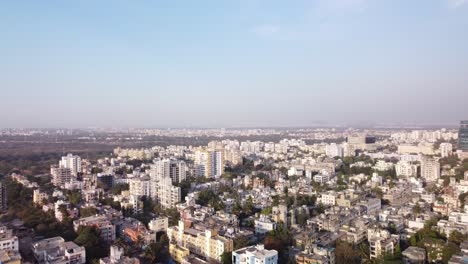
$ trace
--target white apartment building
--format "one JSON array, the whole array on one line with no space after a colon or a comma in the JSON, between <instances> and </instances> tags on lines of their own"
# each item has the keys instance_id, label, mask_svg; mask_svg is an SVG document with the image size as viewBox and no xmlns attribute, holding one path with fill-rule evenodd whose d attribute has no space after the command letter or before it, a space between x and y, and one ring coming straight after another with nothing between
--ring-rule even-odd
<instances>
[{"instance_id":1,"label":"white apartment building","mask_svg":"<svg viewBox=\"0 0 468 264\"><path fill-rule=\"evenodd\" d=\"M452 155L453 149L453 147L451 143L441 143L439 149L440 147L440 153L442 157L447 157L451 155Z\"/></svg>"},{"instance_id":2,"label":"white apartment building","mask_svg":"<svg viewBox=\"0 0 468 264\"><path fill-rule=\"evenodd\" d=\"M151 220L148 224L149 231L150 230L156 232L167 231L168 225L168 218L166 217L159 217Z\"/></svg>"},{"instance_id":3,"label":"white apartment building","mask_svg":"<svg viewBox=\"0 0 468 264\"><path fill-rule=\"evenodd\" d=\"M436 158L429 157L424 155L421 159L421 177L426 180L426 181L431 182L437 181L440 177L440 164Z\"/></svg>"},{"instance_id":4,"label":"white apartment building","mask_svg":"<svg viewBox=\"0 0 468 264\"><path fill-rule=\"evenodd\" d=\"M156 159L151 167L150 172L150 176L153 181L159 181L167 177L171 178L173 183L179 183L186 179L187 167L185 162L181 160L171 159Z\"/></svg>"},{"instance_id":5,"label":"white apartment building","mask_svg":"<svg viewBox=\"0 0 468 264\"><path fill-rule=\"evenodd\" d=\"M60 162L59 163L59 167L63 168L67 168L71 170L72 175L76 176L79 172L82 172L81 163L81 159L79 156L71 154L66 155L68 156L63 156Z\"/></svg>"},{"instance_id":6,"label":"white apartment building","mask_svg":"<svg viewBox=\"0 0 468 264\"><path fill-rule=\"evenodd\" d=\"M15 235L14 237L12 230L8 229L6 226L0 225L0 250L8 250L19 251L19 244L18 239Z\"/></svg>"},{"instance_id":7,"label":"white apartment building","mask_svg":"<svg viewBox=\"0 0 468 264\"><path fill-rule=\"evenodd\" d=\"M258 234L265 234L276 229L277 225L273 220L264 215L260 215L260 218L255 220L254 222L255 224L255 233Z\"/></svg>"},{"instance_id":8,"label":"white apartment building","mask_svg":"<svg viewBox=\"0 0 468 264\"><path fill-rule=\"evenodd\" d=\"M233 252L232 253L232 264L249 264L253 263L258 264L256 263L267 264L278 264L278 252L275 250L266 250L263 245L255 245L257 246L252 246L244 248L239 249Z\"/></svg>"},{"instance_id":9,"label":"white apartment building","mask_svg":"<svg viewBox=\"0 0 468 264\"><path fill-rule=\"evenodd\" d=\"M44 239L37 242L32 243L32 250L37 263L41 264L56 263L79 264L86 264L86 254L85 249L82 245L81 247L77 245L73 242L67 242L61 237L54 237L52 238Z\"/></svg>"},{"instance_id":10,"label":"white apartment building","mask_svg":"<svg viewBox=\"0 0 468 264\"><path fill-rule=\"evenodd\" d=\"M399 243L399 236L390 234L387 230L376 229L370 228L372 229L368 229L368 237L370 253L370 258L373 259L378 258L386 254L393 254L396 247Z\"/></svg>"},{"instance_id":11,"label":"white apartment building","mask_svg":"<svg viewBox=\"0 0 468 264\"><path fill-rule=\"evenodd\" d=\"M343 157L344 152L343 147L335 143L330 143L332 144L326 145L325 150L325 152L327 156L332 158L337 157Z\"/></svg>"},{"instance_id":12,"label":"white apartment building","mask_svg":"<svg viewBox=\"0 0 468 264\"><path fill-rule=\"evenodd\" d=\"M151 185L150 178L146 176L142 177L129 179L128 184L129 182L129 191L131 195L140 196L145 196L150 197L151 195Z\"/></svg>"},{"instance_id":13,"label":"white apartment building","mask_svg":"<svg viewBox=\"0 0 468 264\"><path fill-rule=\"evenodd\" d=\"M221 176L224 172L224 164L225 166L224 157L224 150L209 149L203 148L198 148L195 152L195 162L194 160L195 168L195 172L196 176L209 178L213 177L217 177Z\"/></svg>"},{"instance_id":14,"label":"white apartment building","mask_svg":"<svg viewBox=\"0 0 468 264\"><path fill-rule=\"evenodd\" d=\"M393 169L394 165L394 164L390 162L386 162L382 160L378 160L374 167L372 168L375 170L381 171L385 171Z\"/></svg>"},{"instance_id":15,"label":"white apartment building","mask_svg":"<svg viewBox=\"0 0 468 264\"><path fill-rule=\"evenodd\" d=\"M321 174L318 174L314 175L314 181L322 184L326 183L331 180L329 175Z\"/></svg>"},{"instance_id":16,"label":"white apartment building","mask_svg":"<svg viewBox=\"0 0 468 264\"><path fill-rule=\"evenodd\" d=\"M73 221L73 224L75 232L77 232L80 226L92 226L96 227L99 231L101 238L105 241L111 242L115 240L116 236L116 232L115 227L109 219L104 215L93 215L95 216L91 216L83 218Z\"/></svg>"},{"instance_id":17,"label":"white apartment building","mask_svg":"<svg viewBox=\"0 0 468 264\"><path fill-rule=\"evenodd\" d=\"M399 161L396 165L395 167L397 176L400 177L416 177L417 175L417 170L418 166L407 161Z\"/></svg>"},{"instance_id":18,"label":"white apartment building","mask_svg":"<svg viewBox=\"0 0 468 264\"><path fill-rule=\"evenodd\" d=\"M338 194L337 193L333 191L329 191L329 192L321 194L320 198L317 200L320 202L324 205L327 206L333 206L336 204L336 200L338 196Z\"/></svg>"},{"instance_id":19,"label":"white apartment building","mask_svg":"<svg viewBox=\"0 0 468 264\"><path fill-rule=\"evenodd\" d=\"M156 197L160 203L163 208L172 208L176 206L181 200L181 191L180 187L173 186L171 178L167 177L161 181L157 183L157 186Z\"/></svg>"}]
</instances>

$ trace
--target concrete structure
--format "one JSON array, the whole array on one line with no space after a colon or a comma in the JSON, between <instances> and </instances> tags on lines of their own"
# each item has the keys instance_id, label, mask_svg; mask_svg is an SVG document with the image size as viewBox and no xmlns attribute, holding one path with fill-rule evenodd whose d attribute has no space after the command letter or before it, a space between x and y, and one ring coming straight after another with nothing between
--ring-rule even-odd
<instances>
[{"instance_id":1,"label":"concrete structure","mask_svg":"<svg viewBox=\"0 0 468 264\"><path fill-rule=\"evenodd\" d=\"M417 172L418 166L408 161L399 161L396 165L395 167L396 173L398 177L415 177L417 176Z\"/></svg>"},{"instance_id":2,"label":"concrete structure","mask_svg":"<svg viewBox=\"0 0 468 264\"><path fill-rule=\"evenodd\" d=\"M64 168L56 166L51 166L51 170L50 172L52 176L52 182L54 185L59 187L64 185L65 183L69 182L73 179L72 174L72 172L70 168Z\"/></svg>"},{"instance_id":3,"label":"concrete structure","mask_svg":"<svg viewBox=\"0 0 468 264\"><path fill-rule=\"evenodd\" d=\"M436 158L429 157L424 155L421 159L421 177L427 181L428 182L433 182L437 181L440 177L440 164Z\"/></svg>"},{"instance_id":4,"label":"concrete structure","mask_svg":"<svg viewBox=\"0 0 468 264\"><path fill-rule=\"evenodd\" d=\"M83 218L73 221L73 224L75 232L77 232L80 226L89 226L96 227L97 230L99 230L100 235L103 240L109 242L113 242L116 238L116 232L115 227L109 219L104 215L94 215L96 216L91 216Z\"/></svg>"},{"instance_id":5,"label":"concrete structure","mask_svg":"<svg viewBox=\"0 0 468 264\"><path fill-rule=\"evenodd\" d=\"M184 223L184 221L179 221L179 226L168 227L167 233L169 240L180 247L188 249L190 253L205 257L209 261L221 261L221 255L225 252L233 251L233 240L219 235L215 229L199 229L191 228L189 224Z\"/></svg>"},{"instance_id":6,"label":"concrete structure","mask_svg":"<svg viewBox=\"0 0 468 264\"><path fill-rule=\"evenodd\" d=\"M442 157L447 157L451 155L452 155L453 151L453 147L451 143L449 143L443 142L445 143L441 143L439 149L440 149L440 153Z\"/></svg>"},{"instance_id":7,"label":"concrete structure","mask_svg":"<svg viewBox=\"0 0 468 264\"><path fill-rule=\"evenodd\" d=\"M402 260L404 264L422 264L426 263L426 253L425 249L411 246L402 252Z\"/></svg>"},{"instance_id":8,"label":"concrete structure","mask_svg":"<svg viewBox=\"0 0 468 264\"><path fill-rule=\"evenodd\" d=\"M15 235L14 237L12 230L8 229L6 226L0 225L0 250L8 250L19 251L19 244L18 239Z\"/></svg>"},{"instance_id":9,"label":"concrete structure","mask_svg":"<svg viewBox=\"0 0 468 264\"><path fill-rule=\"evenodd\" d=\"M258 246L253 246L239 249L233 252L232 253L232 264L249 264L253 263L270 264L278 264L278 252L275 250L266 250L263 245L256 245Z\"/></svg>"},{"instance_id":10,"label":"concrete structure","mask_svg":"<svg viewBox=\"0 0 468 264\"><path fill-rule=\"evenodd\" d=\"M124 249L115 245L114 245L110 247L110 256L105 258L100 259L99 263L102 264L138 264L141 262L136 258L132 258L124 256Z\"/></svg>"},{"instance_id":11,"label":"concrete structure","mask_svg":"<svg viewBox=\"0 0 468 264\"><path fill-rule=\"evenodd\" d=\"M156 159L153 165L151 165L150 174L152 181L160 181L167 177L171 178L173 183L179 183L186 179L186 172L187 170L185 162L181 160L171 159Z\"/></svg>"},{"instance_id":12,"label":"concrete structure","mask_svg":"<svg viewBox=\"0 0 468 264\"><path fill-rule=\"evenodd\" d=\"M85 248L77 245L73 242L67 242L61 237L54 237L52 238L45 239L32 243L32 251L37 263L42 264L57 263L80 264L86 264L86 255Z\"/></svg>"},{"instance_id":13,"label":"concrete structure","mask_svg":"<svg viewBox=\"0 0 468 264\"><path fill-rule=\"evenodd\" d=\"M33 203L37 205L41 205L45 204L43 202L44 200L48 200L49 197L47 193L43 192L42 193L39 189L35 189L33 192Z\"/></svg>"},{"instance_id":14,"label":"concrete structure","mask_svg":"<svg viewBox=\"0 0 468 264\"><path fill-rule=\"evenodd\" d=\"M149 231L150 230L156 232L166 232L166 231L168 227L168 218L166 217L157 217L159 218L152 219L148 224Z\"/></svg>"},{"instance_id":15,"label":"concrete structure","mask_svg":"<svg viewBox=\"0 0 468 264\"><path fill-rule=\"evenodd\" d=\"M82 172L81 163L81 158L78 156L71 154L66 155L68 156L64 156L62 157L60 162L59 163L59 167L61 168L65 168L70 169L71 173L73 176L77 176L78 173Z\"/></svg>"},{"instance_id":16,"label":"concrete structure","mask_svg":"<svg viewBox=\"0 0 468 264\"><path fill-rule=\"evenodd\" d=\"M220 149L214 149L198 148L195 152L195 159L194 163L195 165L195 175L201 177L206 177L208 178L221 176L224 172L224 150Z\"/></svg>"}]
</instances>

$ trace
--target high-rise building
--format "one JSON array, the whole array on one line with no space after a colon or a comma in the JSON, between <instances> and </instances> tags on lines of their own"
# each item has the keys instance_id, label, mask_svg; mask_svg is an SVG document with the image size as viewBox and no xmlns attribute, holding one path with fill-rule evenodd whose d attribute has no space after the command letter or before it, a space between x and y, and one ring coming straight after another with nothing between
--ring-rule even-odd
<instances>
[{"instance_id":1,"label":"high-rise building","mask_svg":"<svg viewBox=\"0 0 468 264\"><path fill-rule=\"evenodd\" d=\"M162 180L162 181L158 182L157 189L157 198L163 208L172 208L176 206L181 200L181 188L173 185L172 182L171 178L167 177Z\"/></svg>"},{"instance_id":2,"label":"high-rise building","mask_svg":"<svg viewBox=\"0 0 468 264\"><path fill-rule=\"evenodd\" d=\"M187 170L185 162L181 160L171 159L165 159L161 160L157 159L159 160L155 160L153 165L151 165L150 176L152 179L152 181L160 181L167 177L171 178L173 183L179 183L186 179L186 172Z\"/></svg>"},{"instance_id":3,"label":"high-rise building","mask_svg":"<svg viewBox=\"0 0 468 264\"><path fill-rule=\"evenodd\" d=\"M468 152L468 120L465 120L460 122L460 125L458 139L458 150L460 150L463 152Z\"/></svg>"},{"instance_id":4,"label":"high-rise building","mask_svg":"<svg viewBox=\"0 0 468 264\"><path fill-rule=\"evenodd\" d=\"M5 212L7 209L7 194L6 189L3 183L1 181L0 183L0 212Z\"/></svg>"},{"instance_id":5,"label":"high-rise building","mask_svg":"<svg viewBox=\"0 0 468 264\"><path fill-rule=\"evenodd\" d=\"M421 177L426 180L426 181L431 182L437 181L440 177L440 164L436 158L431 157L427 156L423 156L421 159Z\"/></svg>"},{"instance_id":6,"label":"high-rise building","mask_svg":"<svg viewBox=\"0 0 468 264\"><path fill-rule=\"evenodd\" d=\"M72 175L76 176L79 172L82 172L81 165L81 159L79 156L71 154L66 155L68 156L63 156L60 162L59 163L59 167L63 168L67 168L71 170Z\"/></svg>"},{"instance_id":7,"label":"high-rise building","mask_svg":"<svg viewBox=\"0 0 468 264\"><path fill-rule=\"evenodd\" d=\"M337 157L343 157L344 152L342 146L335 143L330 143L332 144L326 145L326 154L327 156L332 158Z\"/></svg>"},{"instance_id":8,"label":"high-rise building","mask_svg":"<svg viewBox=\"0 0 468 264\"><path fill-rule=\"evenodd\" d=\"M224 150L210 149L200 148L195 151L195 172L196 176L206 177L208 178L221 176L224 172Z\"/></svg>"},{"instance_id":9,"label":"high-rise building","mask_svg":"<svg viewBox=\"0 0 468 264\"><path fill-rule=\"evenodd\" d=\"M55 166L51 166L52 183L56 186L61 186L71 181L72 179L72 172L70 168L59 167Z\"/></svg>"}]
</instances>

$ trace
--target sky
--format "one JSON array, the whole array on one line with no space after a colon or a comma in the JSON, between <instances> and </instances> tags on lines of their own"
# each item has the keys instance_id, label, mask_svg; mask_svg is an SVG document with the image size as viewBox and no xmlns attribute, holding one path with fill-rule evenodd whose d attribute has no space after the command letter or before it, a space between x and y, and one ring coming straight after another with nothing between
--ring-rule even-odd
<instances>
[{"instance_id":1,"label":"sky","mask_svg":"<svg viewBox=\"0 0 468 264\"><path fill-rule=\"evenodd\" d=\"M211 1L147 0L58 0L0 1L0 127L252 127L333 125L346 124L407 124L456 125L460 119L468 119L468 0L215 0Z\"/></svg>"}]
</instances>

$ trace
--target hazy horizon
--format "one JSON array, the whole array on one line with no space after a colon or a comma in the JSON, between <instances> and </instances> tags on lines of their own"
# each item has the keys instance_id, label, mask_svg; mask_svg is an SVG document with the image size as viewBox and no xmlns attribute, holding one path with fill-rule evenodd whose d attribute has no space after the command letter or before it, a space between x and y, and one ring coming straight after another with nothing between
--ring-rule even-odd
<instances>
[{"instance_id":1,"label":"hazy horizon","mask_svg":"<svg viewBox=\"0 0 468 264\"><path fill-rule=\"evenodd\" d=\"M460 120L468 119L468 0L401 1L377 0L303 0L293 2L252 0L220 1L68 1L47 1L10 1L0 3L0 82L2 102L0 106L0 128L19 127L153 127L157 128L212 127L240 128L244 127L306 127L318 125L368 124L445 125L456 127Z\"/></svg>"}]
</instances>

